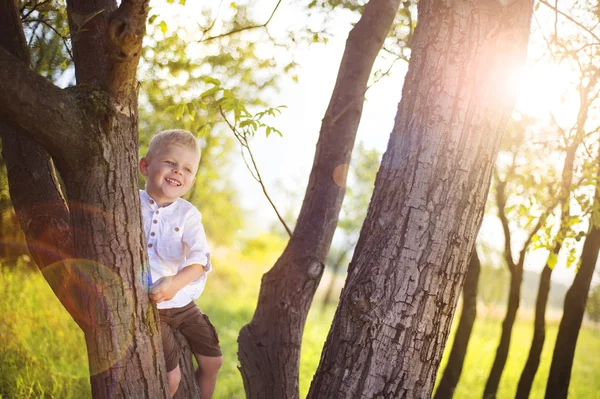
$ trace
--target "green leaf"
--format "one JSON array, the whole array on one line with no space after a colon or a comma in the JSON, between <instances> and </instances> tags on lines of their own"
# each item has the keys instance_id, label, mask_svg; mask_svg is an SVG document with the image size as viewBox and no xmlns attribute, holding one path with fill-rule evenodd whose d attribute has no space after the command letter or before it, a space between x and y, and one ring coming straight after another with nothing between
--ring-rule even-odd
<instances>
[{"instance_id":1,"label":"green leaf","mask_svg":"<svg viewBox=\"0 0 600 399\"><path fill-rule=\"evenodd\" d=\"M157 16L158 15L154 14L150 16L148 20L148 24L151 24L156 20Z\"/></svg>"},{"instance_id":2,"label":"green leaf","mask_svg":"<svg viewBox=\"0 0 600 399\"><path fill-rule=\"evenodd\" d=\"M207 76L203 78L203 81L207 84L212 84L216 86L221 86L221 81L218 79L208 76Z\"/></svg>"},{"instance_id":3,"label":"green leaf","mask_svg":"<svg viewBox=\"0 0 600 399\"><path fill-rule=\"evenodd\" d=\"M224 90L220 87L215 86L201 93L199 98L203 98L214 94L222 90Z\"/></svg>"},{"instance_id":4,"label":"green leaf","mask_svg":"<svg viewBox=\"0 0 600 399\"><path fill-rule=\"evenodd\" d=\"M552 252L550 252L547 262L549 268L552 269L554 268L557 263L558 259L558 255L556 253Z\"/></svg>"},{"instance_id":5,"label":"green leaf","mask_svg":"<svg viewBox=\"0 0 600 399\"><path fill-rule=\"evenodd\" d=\"M159 23L159 26L163 34L165 34L166 33L168 28L166 22L164 20Z\"/></svg>"}]
</instances>

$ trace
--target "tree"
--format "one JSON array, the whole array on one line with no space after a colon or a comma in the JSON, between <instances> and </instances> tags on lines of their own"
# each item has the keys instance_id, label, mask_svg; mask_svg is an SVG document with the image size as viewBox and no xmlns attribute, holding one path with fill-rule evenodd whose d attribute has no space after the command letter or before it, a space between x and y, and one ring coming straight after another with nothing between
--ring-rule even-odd
<instances>
[{"instance_id":1,"label":"tree","mask_svg":"<svg viewBox=\"0 0 600 399\"><path fill-rule=\"evenodd\" d=\"M477 312L477 289L481 265L476 249L474 249L471 256L464 283L462 292L463 302L461 313L455 335L454 340L447 364L435 394L434 399L441 399L452 398L460 377L462 371L467 350Z\"/></svg>"},{"instance_id":2,"label":"tree","mask_svg":"<svg viewBox=\"0 0 600 399\"><path fill-rule=\"evenodd\" d=\"M555 26L554 41L556 49L550 49L557 59L569 61L573 67L578 69L579 76L573 85L576 92L573 96L579 99L579 107L572 128L564 130L564 140L567 144L561 182L558 190L560 218L556 235L547 247L550 251L540 277L535 309L534 331L529 355L519 381L516 398L528 398L540 363L541 354L545 340L545 316L552 274L560 252L570 250L567 260L567 267L575 262L575 248L568 248L569 244L584 235L579 226L580 216L573 212L571 206L572 199L579 202L585 213L590 207L588 194L577 195L577 190L581 186L572 180L576 172L589 174L582 179L593 180L596 173L595 167L586 167L581 164L589 146L585 139L599 130L597 126L591 127L589 121L593 103L598 97L598 83L600 72L595 64L598 51L585 49L593 42L583 25L579 24L578 29L574 34L559 38L557 29ZM586 288L584 283L578 284L584 284L586 295L589 288L589 282ZM590 163L595 165L598 160L594 159ZM593 249L594 238L589 242ZM579 147L585 148L577 154ZM587 251L594 251L588 246ZM583 273L585 281L587 272ZM565 21L571 24L573 20ZM556 118L552 118L557 125ZM587 257L594 256L587 253ZM559 11L554 9L558 16Z\"/></svg>"},{"instance_id":3,"label":"tree","mask_svg":"<svg viewBox=\"0 0 600 399\"><path fill-rule=\"evenodd\" d=\"M417 27L413 38L411 58L393 131L376 180L374 193L349 269L347 281L308 398L385 397L430 397L465 272L482 216L493 164L499 147L501 135L514 104L514 94L506 90L506 81L512 68L524 63L533 2L519 1L508 4L497 2L462 2L442 3L424 0L419 3Z\"/></svg>"},{"instance_id":4,"label":"tree","mask_svg":"<svg viewBox=\"0 0 600 399\"><path fill-rule=\"evenodd\" d=\"M494 174L494 196L504 236L503 258L510 275L509 289L505 314L502 324L501 334L490 373L484 389L484 398L494 398L506 363L510 346L512 331L520 304L524 265L526 256L539 236L539 232L547 223L547 218L557 204L552 195L552 173L545 172L550 178L550 182L535 180L537 175L541 180L541 175L529 167L535 163L526 158L522 160L524 153L547 153L547 148L543 147L541 151L527 151L526 145L530 142L532 121L528 117L519 121L512 120L506 133L503 144L506 155L511 156L511 161L505 165L498 160ZM520 228L526 231L526 237L520 248L516 261L513 252L513 232L511 228L511 219L516 221Z\"/></svg>"},{"instance_id":5,"label":"tree","mask_svg":"<svg viewBox=\"0 0 600 399\"><path fill-rule=\"evenodd\" d=\"M570 213L570 204L573 187L573 175L576 164L576 153L585 136L585 127L588 111L588 101L583 101L600 76L600 72L591 76L587 85L582 83L580 87L582 100L576 125L572 130L574 133L566 150L560 187L558 191L559 203L561 215L557 233L541 274L535 308L534 331L531 345L527 360L519 381L516 397L525 399L529 397L534 378L538 368L545 339L545 315L550 288L552 272L564 243L572 234L572 226L578 222Z\"/></svg>"},{"instance_id":6,"label":"tree","mask_svg":"<svg viewBox=\"0 0 600 399\"><path fill-rule=\"evenodd\" d=\"M365 6L362 16L349 34L332 96L322 124L313 165L302 207L293 233L283 253L271 270L263 276L257 307L250 323L243 327L238 338L239 347L238 354L246 395L251 398L298 398L298 378L299 358L302 334L309 308L323 271L325 258L331 244L343 198L348 166L362 110L367 84L373 64L391 26L399 6L400 0L372 0Z\"/></svg>"},{"instance_id":7,"label":"tree","mask_svg":"<svg viewBox=\"0 0 600 399\"><path fill-rule=\"evenodd\" d=\"M28 163L35 158L33 169L7 163L9 178L20 175L22 180L10 180L12 198L33 253L36 242L54 246L58 259L44 259L39 247L36 260L59 298L84 332L88 352L93 397L168 397L166 376L157 326L157 313L147 297L147 257L143 242L137 187L137 89L136 74L148 10L147 1L123 1L119 7L112 1L70 1L68 11L77 86L62 90L30 70L23 32L15 2L7 0L2 3L5 34L0 51L0 97L4 156L18 155ZM65 184L68 200L63 199L54 174L53 163L58 170ZM20 193L36 199L35 207ZM25 189L32 187L39 196L35 197ZM44 148L26 140L25 136L32 138Z\"/></svg>"},{"instance_id":8,"label":"tree","mask_svg":"<svg viewBox=\"0 0 600 399\"><path fill-rule=\"evenodd\" d=\"M567 398L576 344L584 313L592 279L598 258L598 253L600 249L600 229L598 225L598 211L600 204L600 197L596 187L593 215L591 221L591 226L583 247L581 258L581 264L573 282L566 295L564 308L556 340L546 388L545 398L550 399ZM600 168L598 168L597 178L600 177Z\"/></svg>"}]
</instances>

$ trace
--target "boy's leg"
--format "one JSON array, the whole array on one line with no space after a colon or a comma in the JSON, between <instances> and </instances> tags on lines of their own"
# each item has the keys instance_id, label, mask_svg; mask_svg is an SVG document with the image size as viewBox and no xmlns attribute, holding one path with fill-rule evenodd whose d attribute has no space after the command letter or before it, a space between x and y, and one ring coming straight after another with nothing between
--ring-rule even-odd
<instances>
[{"instance_id":1,"label":"boy's leg","mask_svg":"<svg viewBox=\"0 0 600 399\"><path fill-rule=\"evenodd\" d=\"M178 328L188 341L191 350L198 362L199 367L196 373L198 378L202 399L210 399L214 391L218 372L223 362L223 358L219 344L218 336L214 327L207 316L202 313L195 303L192 302L193 305L186 309L186 314Z\"/></svg>"},{"instance_id":2,"label":"boy's leg","mask_svg":"<svg viewBox=\"0 0 600 399\"><path fill-rule=\"evenodd\" d=\"M202 399L211 399L216 385L217 374L223 363L223 356L212 357L195 354L194 355L198 363L198 369L196 370L196 374L200 388Z\"/></svg>"},{"instance_id":3,"label":"boy's leg","mask_svg":"<svg viewBox=\"0 0 600 399\"><path fill-rule=\"evenodd\" d=\"M170 394L171 399L175 394L178 388L179 384L181 380L181 374L179 365L178 364L176 368L172 370L167 372L167 377L169 386Z\"/></svg>"}]
</instances>

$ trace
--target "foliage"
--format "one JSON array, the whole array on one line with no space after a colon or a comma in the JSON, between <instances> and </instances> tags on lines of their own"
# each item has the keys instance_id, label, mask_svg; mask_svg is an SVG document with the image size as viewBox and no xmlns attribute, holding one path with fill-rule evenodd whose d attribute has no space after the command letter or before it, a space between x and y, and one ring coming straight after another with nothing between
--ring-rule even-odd
<instances>
[{"instance_id":1,"label":"foliage","mask_svg":"<svg viewBox=\"0 0 600 399\"><path fill-rule=\"evenodd\" d=\"M65 85L72 80L72 70L69 70L73 64L69 39L69 31L66 10L63 4L57 0L39 1L31 1L19 0L18 4L21 11L21 17L31 56L32 69L41 75L60 85Z\"/></svg>"},{"instance_id":2,"label":"foliage","mask_svg":"<svg viewBox=\"0 0 600 399\"><path fill-rule=\"evenodd\" d=\"M15 267L5 264L0 270L0 375L0 396L10 398L70 398L77 399L90 397L87 361L83 335L57 300L39 272L23 271L21 267ZM286 243L271 234L246 240L241 253L229 252L215 254L215 270L211 273L206 289L198 303L211 318L218 331L225 358L225 364L218 378L215 399L242 398L244 393L236 359L238 331L252 316L259 285L259 278L274 261ZM464 375L457 389L456 398L479 398L499 330L499 320L490 312L477 320L472 341L467 356ZM599 350L600 332L597 328L583 327L578 345L569 397L578 398L594 397L600 388L600 371L596 357ZM305 396L318 363L321 349L333 314L333 307L329 307L324 314L312 310L309 314L302 347L300 382L301 397ZM522 318L515 327L515 344L510 352L507 370L500 387L499 397L512 397L531 334L531 322ZM549 364L551 344L542 355L542 368L531 397L542 397L543 387ZM557 325L552 321L548 334L548 340L554 340Z\"/></svg>"}]
</instances>

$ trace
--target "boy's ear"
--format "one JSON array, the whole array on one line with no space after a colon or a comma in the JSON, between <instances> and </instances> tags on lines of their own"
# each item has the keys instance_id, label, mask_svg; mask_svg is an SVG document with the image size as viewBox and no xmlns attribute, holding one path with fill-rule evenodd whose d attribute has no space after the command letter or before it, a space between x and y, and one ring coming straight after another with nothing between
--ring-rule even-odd
<instances>
[{"instance_id":1,"label":"boy's ear","mask_svg":"<svg viewBox=\"0 0 600 399\"><path fill-rule=\"evenodd\" d=\"M140 171L143 176L148 176L148 170L149 162L147 158L146 157L142 157L139 161L139 167Z\"/></svg>"}]
</instances>

